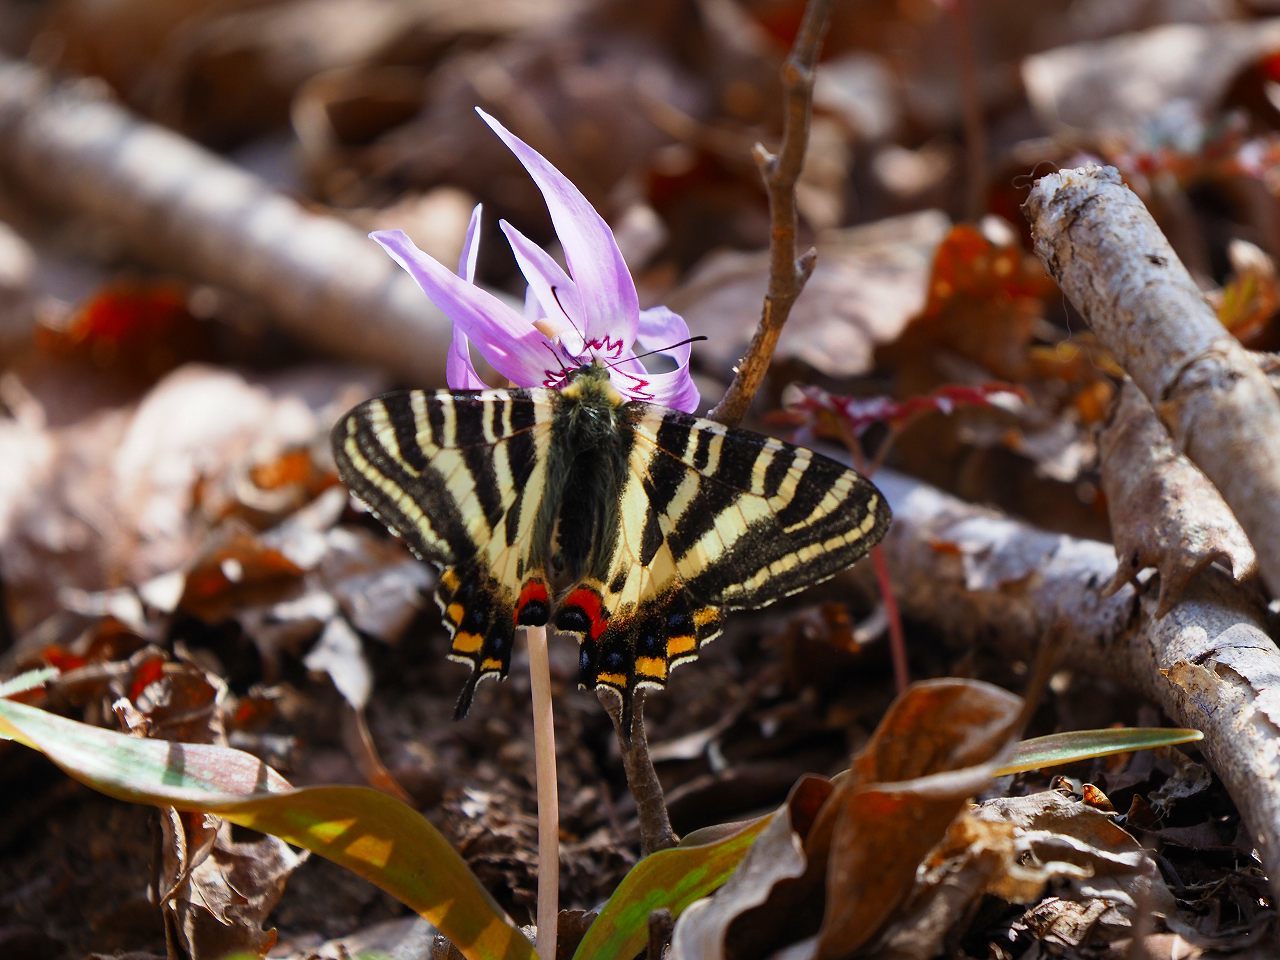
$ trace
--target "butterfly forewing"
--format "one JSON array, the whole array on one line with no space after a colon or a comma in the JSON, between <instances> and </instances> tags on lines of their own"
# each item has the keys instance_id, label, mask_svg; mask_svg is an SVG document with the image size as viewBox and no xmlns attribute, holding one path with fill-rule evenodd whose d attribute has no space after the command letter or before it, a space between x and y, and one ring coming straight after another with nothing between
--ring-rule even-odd
<instances>
[{"instance_id":1,"label":"butterfly forewing","mask_svg":"<svg viewBox=\"0 0 1280 960\"><path fill-rule=\"evenodd\" d=\"M499 390L476 393L405 391L373 399L356 407L334 427L333 445L340 475L352 492L421 557L443 568L436 595L452 638L450 658L470 664L473 672L458 708L464 713L475 683L485 675L507 673L514 632L513 613L526 573L543 565L535 530L543 500L553 408L543 390Z\"/></svg>"}]
</instances>

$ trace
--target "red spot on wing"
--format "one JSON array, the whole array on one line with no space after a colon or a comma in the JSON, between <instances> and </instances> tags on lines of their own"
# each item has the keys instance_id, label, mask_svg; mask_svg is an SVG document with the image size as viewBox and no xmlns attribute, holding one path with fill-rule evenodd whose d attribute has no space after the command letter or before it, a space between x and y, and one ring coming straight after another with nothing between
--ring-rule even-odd
<instances>
[{"instance_id":1,"label":"red spot on wing","mask_svg":"<svg viewBox=\"0 0 1280 960\"><path fill-rule=\"evenodd\" d=\"M563 605L567 607L576 607L583 612L590 622L589 636L592 641L597 641L606 628L606 619L603 613L601 594L590 588L583 587L574 590L566 596Z\"/></svg>"},{"instance_id":2,"label":"red spot on wing","mask_svg":"<svg viewBox=\"0 0 1280 960\"><path fill-rule=\"evenodd\" d=\"M518 625L521 621L521 617L526 607L532 603L539 603L546 607L549 602L549 596L546 584L542 580L532 579L525 583L522 589L515 608L514 620Z\"/></svg>"}]
</instances>

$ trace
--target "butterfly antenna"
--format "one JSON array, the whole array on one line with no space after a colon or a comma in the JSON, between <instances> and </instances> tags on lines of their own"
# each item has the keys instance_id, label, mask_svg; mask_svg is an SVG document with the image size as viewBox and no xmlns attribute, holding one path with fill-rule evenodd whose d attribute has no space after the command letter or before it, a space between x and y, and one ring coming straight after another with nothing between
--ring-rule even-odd
<instances>
[{"instance_id":1,"label":"butterfly antenna","mask_svg":"<svg viewBox=\"0 0 1280 960\"><path fill-rule=\"evenodd\" d=\"M586 343L585 333L578 328L570 312L565 309L560 297L558 288L553 285L550 288L552 295L558 307L585 346ZM571 355L571 359L577 362L581 354L577 353ZM561 340L561 345L563 348L563 343Z\"/></svg>"},{"instance_id":2,"label":"butterfly antenna","mask_svg":"<svg viewBox=\"0 0 1280 960\"><path fill-rule=\"evenodd\" d=\"M606 365L610 369L622 363L641 359L645 357L660 353L664 353L684 345L702 341L706 341L709 338L703 334L698 336L693 336L673 344L647 351L641 354L635 355L629 358L624 358Z\"/></svg>"},{"instance_id":3,"label":"butterfly antenna","mask_svg":"<svg viewBox=\"0 0 1280 960\"><path fill-rule=\"evenodd\" d=\"M548 343L544 342L542 345L552 353L553 358L559 366L563 378L568 378L570 372L565 366L563 357Z\"/></svg>"}]
</instances>

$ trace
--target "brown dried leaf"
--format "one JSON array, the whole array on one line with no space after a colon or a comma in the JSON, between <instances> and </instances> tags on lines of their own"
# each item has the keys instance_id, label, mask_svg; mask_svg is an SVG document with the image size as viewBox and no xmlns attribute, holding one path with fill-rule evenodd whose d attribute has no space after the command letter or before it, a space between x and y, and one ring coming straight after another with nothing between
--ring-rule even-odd
<instances>
[{"instance_id":1,"label":"brown dried leaf","mask_svg":"<svg viewBox=\"0 0 1280 960\"><path fill-rule=\"evenodd\" d=\"M1062 46L1026 58L1021 69L1028 96L1040 119L1048 128L1097 133L1136 133L1150 128L1153 118L1175 107L1209 119L1234 76L1248 63L1280 45L1280 18L1262 21L1210 24L1176 24L1093 42Z\"/></svg>"},{"instance_id":2,"label":"brown dried leaf","mask_svg":"<svg viewBox=\"0 0 1280 960\"><path fill-rule=\"evenodd\" d=\"M429 602L426 597L433 582L433 575L429 568L410 555L399 541L374 535L359 527L334 527L325 537L325 551L317 569L316 586L331 595L352 625L362 633L389 642L398 639L412 620Z\"/></svg>"},{"instance_id":3,"label":"brown dried leaf","mask_svg":"<svg viewBox=\"0 0 1280 960\"><path fill-rule=\"evenodd\" d=\"M226 744L222 709L227 692L226 684L218 677L201 669L192 663L169 661L165 652L150 648L132 657L127 695L139 712L145 717L147 736L180 742Z\"/></svg>"},{"instance_id":4,"label":"brown dried leaf","mask_svg":"<svg viewBox=\"0 0 1280 960\"><path fill-rule=\"evenodd\" d=\"M726 884L714 896L694 903L680 915L672 940L672 960L718 960L726 955L725 947L730 925L767 901L777 884L801 877L807 868L803 848L804 838L821 804L829 798L833 786L824 779L808 776L797 783L786 801L754 843L746 858Z\"/></svg>"},{"instance_id":5,"label":"brown dried leaf","mask_svg":"<svg viewBox=\"0 0 1280 960\"><path fill-rule=\"evenodd\" d=\"M1118 564L1116 574L1106 588L1108 595L1136 579L1140 571L1154 565L1160 574L1158 616L1163 616L1178 601L1193 577L1216 560L1228 567L1238 582L1256 576L1257 556L1245 533L1216 488L1193 463L1175 450L1171 439L1140 390L1128 381L1121 390L1113 417L1100 436L1102 486L1107 497Z\"/></svg>"},{"instance_id":6,"label":"brown dried leaf","mask_svg":"<svg viewBox=\"0 0 1280 960\"><path fill-rule=\"evenodd\" d=\"M1060 894L1035 904L1023 919L1041 938L1063 945L1074 938L1074 945L1105 929L1108 939L1128 930L1138 913L1171 914L1175 904L1149 854L1108 815L1052 790L1026 797L990 800L957 818L923 866L907 904L877 944L876 955L907 960L927 960L939 954L946 937L959 918L968 915L981 897L990 895L1015 903L1035 903L1050 880Z\"/></svg>"},{"instance_id":7,"label":"brown dried leaf","mask_svg":"<svg viewBox=\"0 0 1280 960\"><path fill-rule=\"evenodd\" d=\"M282 552L265 544L260 536L243 524L234 521L222 525L207 540L187 573L179 607L210 622L226 619L241 608L296 593L303 570Z\"/></svg>"},{"instance_id":8,"label":"brown dried leaf","mask_svg":"<svg viewBox=\"0 0 1280 960\"><path fill-rule=\"evenodd\" d=\"M944 834L965 803L990 781L995 762L1009 743L1021 718L1022 699L998 688L973 681L943 680L917 684L895 703L818 818L805 846L814 863L826 863L826 907L816 955L821 960L847 957L872 939L909 893L919 863Z\"/></svg>"},{"instance_id":9,"label":"brown dried leaf","mask_svg":"<svg viewBox=\"0 0 1280 960\"><path fill-rule=\"evenodd\" d=\"M871 369L874 346L893 340L924 304L930 261L948 226L945 215L932 210L849 230L828 232L819 241L816 267L779 340L776 357L795 359L831 377L848 377ZM768 253L721 253L710 255L681 287L667 297L668 306L686 318L692 331L710 337L700 350L700 361L725 371L738 361L757 324L768 273Z\"/></svg>"},{"instance_id":10,"label":"brown dried leaf","mask_svg":"<svg viewBox=\"0 0 1280 960\"><path fill-rule=\"evenodd\" d=\"M278 903L290 875L304 859L281 840L267 835L251 841L234 841L231 824L210 817L171 814L166 820L166 852L176 854L186 850L191 838L179 839L179 832L191 817L201 821L198 835L212 829L212 840L195 855L166 857L166 870L174 880L164 901L166 925L189 960L218 960L238 952L262 957L277 942L275 929L263 930L262 923Z\"/></svg>"}]
</instances>

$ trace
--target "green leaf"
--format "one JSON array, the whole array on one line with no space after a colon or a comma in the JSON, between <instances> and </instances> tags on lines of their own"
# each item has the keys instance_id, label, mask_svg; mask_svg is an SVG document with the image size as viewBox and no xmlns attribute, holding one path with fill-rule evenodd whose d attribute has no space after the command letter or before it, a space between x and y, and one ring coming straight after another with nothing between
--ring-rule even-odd
<instances>
[{"instance_id":1,"label":"green leaf","mask_svg":"<svg viewBox=\"0 0 1280 960\"><path fill-rule=\"evenodd\" d=\"M649 915L654 910L665 908L675 917L692 903L719 888L735 870L770 819L770 814L748 823L728 837L703 845L682 846L654 853L637 864L617 887L584 937L574 955L574 960L603 960L607 958L630 958L644 949L648 940Z\"/></svg>"},{"instance_id":2,"label":"green leaf","mask_svg":"<svg viewBox=\"0 0 1280 960\"><path fill-rule=\"evenodd\" d=\"M0 698L13 697L41 687L59 674L58 669L49 667L31 670L18 675L7 681L0 683Z\"/></svg>"},{"instance_id":3,"label":"green leaf","mask_svg":"<svg viewBox=\"0 0 1280 960\"><path fill-rule=\"evenodd\" d=\"M1001 776L1113 754L1193 742L1203 739L1203 734L1199 730L1179 728L1110 728L1104 729L1064 732L1022 741L1016 745L1008 761L997 770L996 775Z\"/></svg>"},{"instance_id":4,"label":"green leaf","mask_svg":"<svg viewBox=\"0 0 1280 960\"><path fill-rule=\"evenodd\" d=\"M0 699L0 738L12 739L44 754L69 775L97 791L125 800L217 814L232 822L275 836L324 856L362 876L418 912L456 945L465 956L477 960L534 960L531 944L487 893L443 835L413 809L387 794L366 787L338 786L293 789L284 778L254 756L231 748L136 738L74 721L27 705Z\"/></svg>"}]
</instances>

